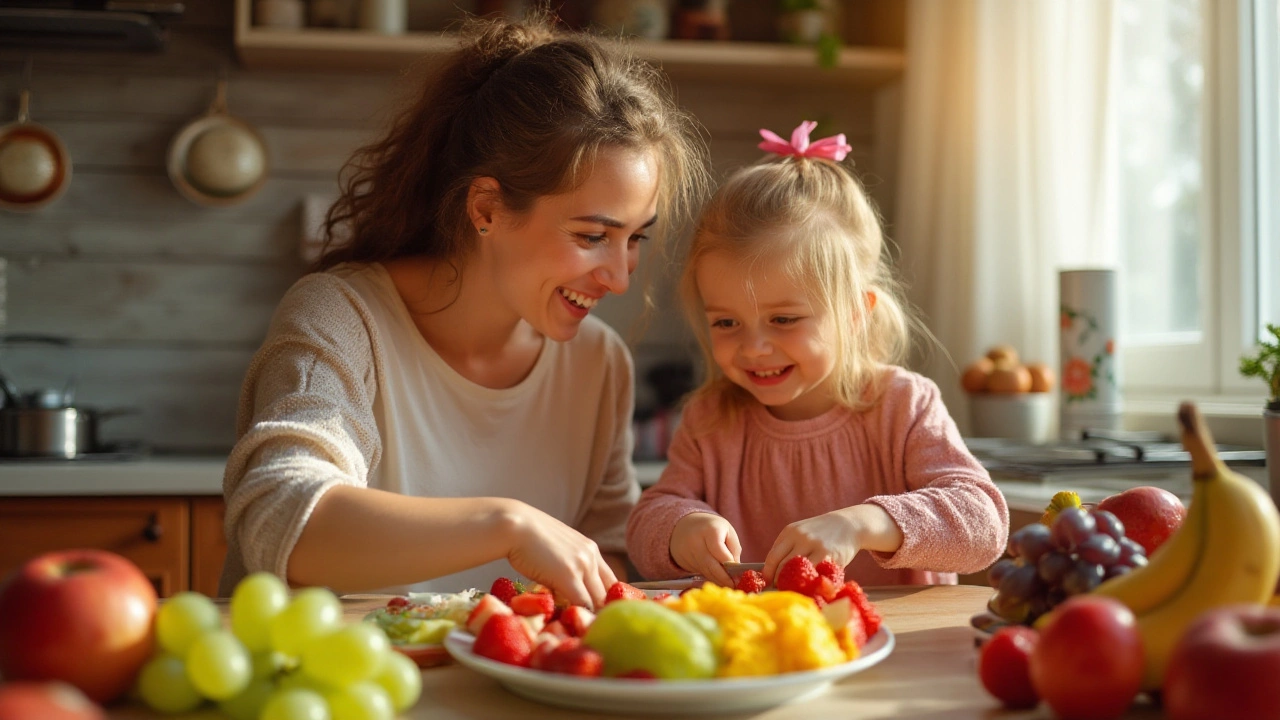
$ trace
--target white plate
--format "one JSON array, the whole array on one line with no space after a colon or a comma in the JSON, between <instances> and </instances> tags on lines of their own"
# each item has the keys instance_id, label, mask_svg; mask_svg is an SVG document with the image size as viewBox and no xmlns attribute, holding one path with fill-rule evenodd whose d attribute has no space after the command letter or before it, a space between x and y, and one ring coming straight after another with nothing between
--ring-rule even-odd
<instances>
[{"instance_id":1,"label":"white plate","mask_svg":"<svg viewBox=\"0 0 1280 720\"><path fill-rule=\"evenodd\" d=\"M892 652L895 642L892 632L883 625L862 649L862 654L854 661L815 670L752 678L678 681L596 678L582 678L518 667L477 656L472 651L473 636L462 630L453 630L445 639L444 646L459 663L494 679L515 694L551 705L612 713L726 713L757 710L821 694L834 682L864 670L880 662Z\"/></svg>"}]
</instances>

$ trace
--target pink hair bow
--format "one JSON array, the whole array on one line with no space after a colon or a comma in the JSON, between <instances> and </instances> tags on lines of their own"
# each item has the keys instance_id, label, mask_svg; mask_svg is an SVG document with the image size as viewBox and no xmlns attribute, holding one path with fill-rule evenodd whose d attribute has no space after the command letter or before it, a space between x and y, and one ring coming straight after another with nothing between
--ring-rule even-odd
<instances>
[{"instance_id":1,"label":"pink hair bow","mask_svg":"<svg viewBox=\"0 0 1280 720\"><path fill-rule=\"evenodd\" d=\"M852 149L846 142L846 137L843 133L810 142L809 135L818 124L813 121L804 121L792 131L790 143L771 131L763 128L759 131L764 140L757 146L762 150L784 156L793 155L798 157L821 158L838 162L843 160Z\"/></svg>"}]
</instances>

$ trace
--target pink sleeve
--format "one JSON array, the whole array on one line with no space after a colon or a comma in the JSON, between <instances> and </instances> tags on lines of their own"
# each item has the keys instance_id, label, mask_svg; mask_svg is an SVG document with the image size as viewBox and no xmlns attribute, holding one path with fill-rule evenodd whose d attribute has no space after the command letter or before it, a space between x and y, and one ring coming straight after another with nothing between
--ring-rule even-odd
<instances>
[{"instance_id":1,"label":"pink sleeve","mask_svg":"<svg viewBox=\"0 0 1280 720\"><path fill-rule=\"evenodd\" d=\"M670 555L670 543L675 524L686 515L697 512L716 513L705 500L704 472L701 449L688 430L688 423L684 422L676 429L668 454L668 463L657 483L643 492L628 521L626 538L629 557L644 579L654 580L681 577L691 574L675 564Z\"/></svg>"},{"instance_id":2,"label":"pink sleeve","mask_svg":"<svg viewBox=\"0 0 1280 720\"><path fill-rule=\"evenodd\" d=\"M892 408L894 436L905 432L905 447L900 466L905 484L904 493L880 495L867 499L885 510L903 531L903 543L895 553L871 553L872 557L884 568L910 568L940 572L971 573L981 571L999 559L1007 544L1009 520L1007 503L987 472L967 449L953 420L948 414L935 383L918 375L918 384L910 399Z\"/></svg>"}]
</instances>

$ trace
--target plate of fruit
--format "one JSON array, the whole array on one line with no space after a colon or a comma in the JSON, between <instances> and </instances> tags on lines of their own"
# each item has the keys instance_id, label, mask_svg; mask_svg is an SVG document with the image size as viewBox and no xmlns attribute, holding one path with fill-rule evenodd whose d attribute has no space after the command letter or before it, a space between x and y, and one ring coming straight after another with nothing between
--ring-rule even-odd
<instances>
[{"instance_id":1,"label":"plate of fruit","mask_svg":"<svg viewBox=\"0 0 1280 720\"><path fill-rule=\"evenodd\" d=\"M819 694L835 682L876 665L892 652L895 642L892 632L881 624L880 616L855 581L836 586L825 584L826 597L780 590L751 593L709 584L655 600L623 582L610 589L611 600L597 613L575 606L540 614L526 614L490 596L482 597L465 624L446 635L444 647L462 665L491 678L515 694L550 705L612 713L724 713L757 710Z\"/></svg>"},{"instance_id":2,"label":"plate of fruit","mask_svg":"<svg viewBox=\"0 0 1280 720\"><path fill-rule=\"evenodd\" d=\"M463 623L479 601L482 594L472 589L456 593L411 593L391 598L384 607L378 608L366 614L364 620L380 627L387 635L393 649L409 657L422 669L450 663L452 659L443 645L443 640L449 632Z\"/></svg>"}]
</instances>

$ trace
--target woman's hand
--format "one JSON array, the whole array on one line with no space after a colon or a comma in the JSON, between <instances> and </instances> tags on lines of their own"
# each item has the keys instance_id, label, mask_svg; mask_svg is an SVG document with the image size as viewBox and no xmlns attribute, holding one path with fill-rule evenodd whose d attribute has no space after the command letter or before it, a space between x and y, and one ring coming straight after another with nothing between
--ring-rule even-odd
<instances>
[{"instance_id":1,"label":"woman's hand","mask_svg":"<svg viewBox=\"0 0 1280 720\"><path fill-rule=\"evenodd\" d=\"M593 608L603 605L607 591L618 579L603 557L595 542L555 518L529 505L513 501L514 507L508 511L508 518L514 527L507 557L513 568L522 575L551 589L556 596L573 604Z\"/></svg>"},{"instance_id":2,"label":"woman's hand","mask_svg":"<svg viewBox=\"0 0 1280 720\"><path fill-rule=\"evenodd\" d=\"M730 523L719 515L703 512L696 512L683 517L675 525L670 543L670 553L676 564L686 570L700 575L722 586L733 587L735 583L723 567L722 562L739 561L741 548L736 532Z\"/></svg>"},{"instance_id":3,"label":"woman's hand","mask_svg":"<svg viewBox=\"0 0 1280 720\"><path fill-rule=\"evenodd\" d=\"M902 543L902 534L895 521L878 505L864 504L849 507L790 524L780 532L766 558L762 574L772 584L779 566L794 555L807 556L815 565L829 558L842 569L852 562L857 553L864 549L885 552L895 552Z\"/></svg>"}]
</instances>

